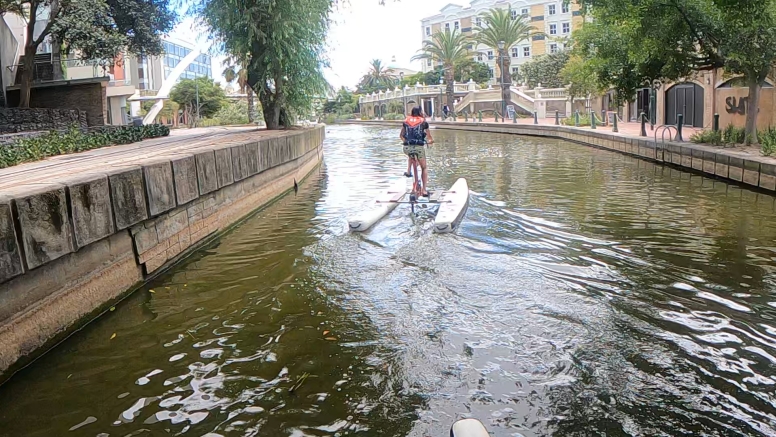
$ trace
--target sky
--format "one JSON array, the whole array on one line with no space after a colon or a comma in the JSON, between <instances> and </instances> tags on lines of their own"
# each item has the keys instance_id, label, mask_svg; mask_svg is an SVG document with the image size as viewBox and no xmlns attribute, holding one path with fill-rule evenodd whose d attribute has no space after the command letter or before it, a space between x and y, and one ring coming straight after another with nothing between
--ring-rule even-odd
<instances>
[{"instance_id":1,"label":"sky","mask_svg":"<svg viewBox=\"0 0 776 437\"><path fill-rule=\"evenodd\" d=\"M359 80L369 70L369 64L372 59L381 59L386 66L391 63L391 59L395 56L396 66L420 71L421 67L419 60L411 63L410 59L420 49L422 40L421 19L438 13L446 4L455 3L467 7L470 0L386 0L385 6L379 5L379 0L349 0L349 3L339 7L332 16L333 22L330 29L327 44L330 68L324 71L326 78L335 87L345 86L354 89Z\"/></svg>"},{"instance_id":2,"label":"sky","mask_svg":"<svg viewBox=\"0 0 776 437\"><path fill-rule=\"evenodd\" d=\"M422 40L421 19L436 14L447 4L454 3L467 7L470 0L387 0L384 6L379 5L379 0L348 0L345 4L338 6L331 15L332 22L327 40L327 52L330 65L324 72L326 79L337 89L343 85L354 90L360 78L368 71L371 59L381 59L387 67L395 56L395 66L417 70L422 69L419 61L411 62L410 58L420 49ZM197 45L204 50L208 47L206 32L196 28L194 21L187 17L171 32L171 36L190 41L198 38ZM214 79L225 86L225 81L222 75L224 56L212 55L212 68Z\"/></svg>"}]
</instances>

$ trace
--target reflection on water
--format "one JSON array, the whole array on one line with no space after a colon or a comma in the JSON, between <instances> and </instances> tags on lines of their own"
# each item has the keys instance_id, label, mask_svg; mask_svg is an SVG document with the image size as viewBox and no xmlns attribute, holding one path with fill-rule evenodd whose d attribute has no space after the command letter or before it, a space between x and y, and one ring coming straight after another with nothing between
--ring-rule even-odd
<instances>
[{"instance_id":1,"label":"reflection on water","mask_svg":"<svg viewBox=\"0 0 776 437\"><path fill-rule=\"evenodd\" d=\"M498 436L583 435L776 435L776 229L773 197L613 153L553 140L437 131L429 157L432 185L441 189L466 176L472 191L469 211L456 235L434 235L428 218L415 218L402 206L364 235L347 234L346 218L405 170L395 128L328 127L324 166L292 194L264 210L178 268L126 300L0 388L0 436L231 435L306 436L345 435L444 436L455 417L477 416Z\"/></svg>"}]
</instances>

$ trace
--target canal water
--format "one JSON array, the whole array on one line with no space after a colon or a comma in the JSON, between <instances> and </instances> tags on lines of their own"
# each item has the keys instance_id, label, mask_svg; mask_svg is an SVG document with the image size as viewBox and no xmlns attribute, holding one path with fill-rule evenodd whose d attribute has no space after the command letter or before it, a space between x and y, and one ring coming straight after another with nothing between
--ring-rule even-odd
<instances>
[{"instance_id":1,"label":"canal water","mask_svg":"<svg viewBox=\"0 0 776 437\"><path fill-rule=\"evenodd\" d=\"M429 151L432 186L443 189L464 176L472 189L469 210L457 234L433 235L428 215L413 216L403 205L365 234L348 234L346 220L406 169L395 129L357 126L327 127L324 165L290 194L250 218L212 245L134 294L0 387L0 436L444 436L456 417L478 417L495 436L578 436L772 435L776 433L776 220L773 197L708 178L605 151L556 140L434 130L435 144Z\"/></svg>"}]
</instances>

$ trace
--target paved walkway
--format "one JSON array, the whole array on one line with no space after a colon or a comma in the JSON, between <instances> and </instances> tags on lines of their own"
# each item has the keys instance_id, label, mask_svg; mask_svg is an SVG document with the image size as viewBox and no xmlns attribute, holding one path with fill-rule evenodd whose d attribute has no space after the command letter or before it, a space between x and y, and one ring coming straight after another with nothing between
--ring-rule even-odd
<instances>
[{"instance_id":1,"label":"paved walkway","mask_svg":"<svg viewBox=\"0 0 776 437\"><path fill-rule=\"evenodd\" d=\"M170 136L146 140L136 143L108 147L72 154L55 156L43 160L0 169L0 195L8 195L74 179L88 174L105 173L162 158L169 158L176 155L195 153L216 143L226 145L243 143L250 139L279 136L283 135L285 131L274 131L258 130L253 127L213 127L209 128L179 129L171 131Z\"/></svg>"},{"instance_id":2,"label":"paved walkway","mask_svg":"<svg viewBox=\"0 0 776 437\"><path fill-rule=\"evenodd\" d=\"M617 135L628 136L639 136L641 128L640 123L628 122L618 122L618 133L612 132L612 125L607 126L597 125L596 130ZM658 141L662 138L663 129L656 125L653 130L648 123L646 126L647 139L654 140L656 131ZM684 126L683 129L683 141L689 142L690 136L703 129ZM555 125L555 118L538 119L538 125ZM516 124L534 124L533 118L518 118ZM673 140L672 136L675 134L675 129L673 129L665 134L665 141ZM494 118L483 118L482 122L487 122L492 123L496 122ZM437 121L437 123L455 123L452 121ZM512 120L508 120L503 124L514 124ZM589 127L580 127L583 129L593 129ZM458 118L457 123L465 120Z\"/></svg>"}]
</instances>

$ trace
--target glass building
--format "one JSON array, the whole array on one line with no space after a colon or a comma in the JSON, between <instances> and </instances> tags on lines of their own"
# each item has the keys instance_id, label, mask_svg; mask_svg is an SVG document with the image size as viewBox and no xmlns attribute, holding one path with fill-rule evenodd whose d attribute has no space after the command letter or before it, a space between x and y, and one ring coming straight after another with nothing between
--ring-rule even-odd
<instances>
[{"instance_id":1,"label":"glass building","mask_svg":"<svg viewBox=\"0 0 776 437\"><path fill-rule=\"evenodd\" d=\"M163 41L164 52L162 62L164 77L166 79L179 62L192 51L191 49L178 45L168 41ZM193 79L199 77L205 77L212 78L211 56L204 54L200 54L187 68L180 76L181 79Z\"/></svg>"}]
</instances>

